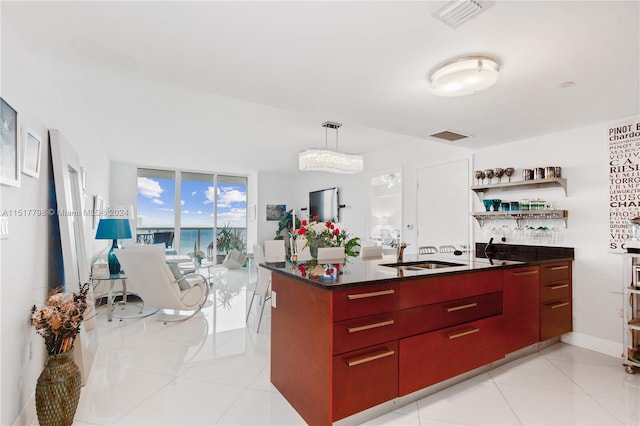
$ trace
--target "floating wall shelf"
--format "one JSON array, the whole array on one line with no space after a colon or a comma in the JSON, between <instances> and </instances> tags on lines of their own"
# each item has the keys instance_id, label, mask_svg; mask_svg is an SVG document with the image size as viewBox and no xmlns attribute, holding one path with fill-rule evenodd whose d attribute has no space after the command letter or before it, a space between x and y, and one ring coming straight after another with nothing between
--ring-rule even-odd
<instances>
[{"instance_id":1,"label":"floating wall shelf","mask_svg":"<svg viewBox=\"0 0 640 426\"><path fill-rule=\"evenodd\" d=\"M471 186L470 189L477 193L483 193L495 189L505 190L508 189L523 189L549 187L561 187L563 190L566 197L567 191L567 180L564 178L551 178L549 179L543 179L523 181L502 183L477 185L478 186Z\"/></svg>"},{"instance_id":2,"label":"floating wall shelf","mask_svg":"<svg viewBox=\"0 0 640 426\"><path fill-rule=\"evenodd\" d=\"M478 222L481 227L483 226L483 222L487 220L502 220L509 219L516 220L520 226L522 220L533 219L563 220L567 225L568 211L566 210L531 210L529 211L508 211L486 212L475 212L471 214Z\"/></svg>"}]
</instances>

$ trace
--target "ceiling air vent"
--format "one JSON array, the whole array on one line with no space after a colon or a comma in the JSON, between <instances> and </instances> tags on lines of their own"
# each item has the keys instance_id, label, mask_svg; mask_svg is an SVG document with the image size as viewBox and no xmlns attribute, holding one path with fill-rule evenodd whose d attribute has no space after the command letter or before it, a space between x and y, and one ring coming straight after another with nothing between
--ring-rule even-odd
<instances>
[{"instance_id":1,"label":"ceiling air vent","mask_svg":"<svg viewBox=\"0 0 640 426\"><path fill-rule=\"evenodd\" d=\"M431 137L444 140L451 142L470 137L468 135L446 130L447 131L443 131L436 133L430 135Z\"/></svg>"},{"instance_id":2,"label":"ceiling air vent","mask_svg":"<svg viewBox=\"0 0 640 426\"><path fill-rule=\"evenodd\" d=\"M442 7L430 15L440 21L453 28L456 28L466 22L492 7L495 2L487 0L454 0L448 2Z\"/></svg>"}]
</instances>

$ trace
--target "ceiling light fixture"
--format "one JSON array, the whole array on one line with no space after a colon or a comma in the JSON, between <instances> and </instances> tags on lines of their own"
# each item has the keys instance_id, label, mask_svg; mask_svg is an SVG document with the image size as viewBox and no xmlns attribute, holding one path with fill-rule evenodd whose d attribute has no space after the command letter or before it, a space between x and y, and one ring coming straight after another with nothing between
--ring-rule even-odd
<instances>
[{"instance_id":1,"label":"ceiling light fixture","mask_svg":"<svg viewBox=\"0 0 640 426\"><path fill-rule=\"evenodd\" d=\"M447 97L460 96L471 94L487 89L496 83L499 78L499 65L496 60L488 57L480 56L470 56L461 58L445 64L437 69L430 77L431 85L431 89L434 94Z\"/></svg>"},{"instance_id":2,"label":"ceiling light fixture","mask_svg":"<svg viewBox=\"0 0 640 426\"><path fill-rule=\"evenodd\" d=\"M299 153L299 169L302 171L321 171L335 173L348 174L362 172L364 167L362 155L354 155L341 152L338 151L338 130L343 124L328 121L321 124L325 129L325 149L308 149ZM336 151L327 149L327 135L329 127L336 130Z\"/></svg>"}]
</instances>

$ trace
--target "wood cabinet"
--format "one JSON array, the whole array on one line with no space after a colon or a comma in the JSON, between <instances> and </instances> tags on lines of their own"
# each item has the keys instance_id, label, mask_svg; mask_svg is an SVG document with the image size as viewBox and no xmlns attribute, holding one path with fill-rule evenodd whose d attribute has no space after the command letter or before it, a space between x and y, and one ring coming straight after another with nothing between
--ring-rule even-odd
<instances>
[{"instance_id":1,"label":"wood cabinet","mask_svg":"<svg viewBox=\"0 0 640 426\"><path fill-rule=\"evenodd\" d=\"M504 357L503 316L499 315L468 323L414 336L400 340L399 379L399 394L402 396L495 361Z\"/></svg>"},{"instance_id":2,"label":"wood cabinet","mask_svg":"<svg viewBox=\"0 0 640 426\"><path fill-rule=\"evenodd\" d=\"M501 358L505 355L504 349L502 308L503 302L503 284L501 271L486 271L402 282L400 286L399 311L399 395L402 396L471 370Z\"/></svg>"},{"instance_id":3,"label":"wood cabinet","mask_svg":"<svg viewBox=\"0 0 640 426\"><path fill-rule=\"evenodd\" d=\"M538 342L540 334L540 277L538 265L520 268L503 270L504 317L504 329L506 354Z\"/></svg>"},{"instance_id":4,"label":"wood cabinet","mask_svg":"<svg viewBox=\"0 0 640 426\"><path fill-rule=\"evenodd\" d=\"M364 284L343 288L325 288L281 271L272 274L272 286L276 303L271 312L271 381L308 424L326 425L374 406L414 392L503 358L509 352L571 330L571 265L568 261L511 269L494 269Z\"/></svg>"},{"instance_id":5,"label":"wood cabinet","mask_svg":"<svg viewBox=\"0 0 640 426\"><path fill-rule=\"evenodd\" d=\"M272 309L271 358L271 381L305 420L308 424L325 425L394 398L398 396L398 340L397 283L374 284L339 290L328 290L305 283L285 274L273 273L272 278L272 289L276 294L277 306Z\"/></svg>"},{"instance_id":6,"label":"wood cabinet","mask_svg":"<svg viewBox=\"0 0 640 426\"><path fill-rule=\"evenodd\" d=\"M570 261L562 262L547 263L540 265L540 335L539 340L542 341L559 336L572 331L572 266Z\"/></svg>"}]
</instances>

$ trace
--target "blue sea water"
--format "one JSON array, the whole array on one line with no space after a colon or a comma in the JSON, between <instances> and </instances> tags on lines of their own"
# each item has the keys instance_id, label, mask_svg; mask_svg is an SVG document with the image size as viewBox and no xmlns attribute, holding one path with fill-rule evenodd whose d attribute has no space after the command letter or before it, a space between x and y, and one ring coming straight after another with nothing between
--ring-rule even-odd
<instances>
[{"instance_id":1,"label":"blue sea water","mask_svg":"<svg viewBox=\"0 0 640 426\"><path fill-rule=\"evenodd\" d=\"M204 252L207 257L213 254L208 252L208 247L213 241L213 230L211 229L201 228L203 229L191 229L181 230L180 237L180 243L179 254L189 255L189 253L193 253L194 248L194 244L197 240L199 249ZM246 242L246 228L236 228L240 230L242 236ZM230 229L236 229L235 227Z\"/></svg>"}]
</instances>

